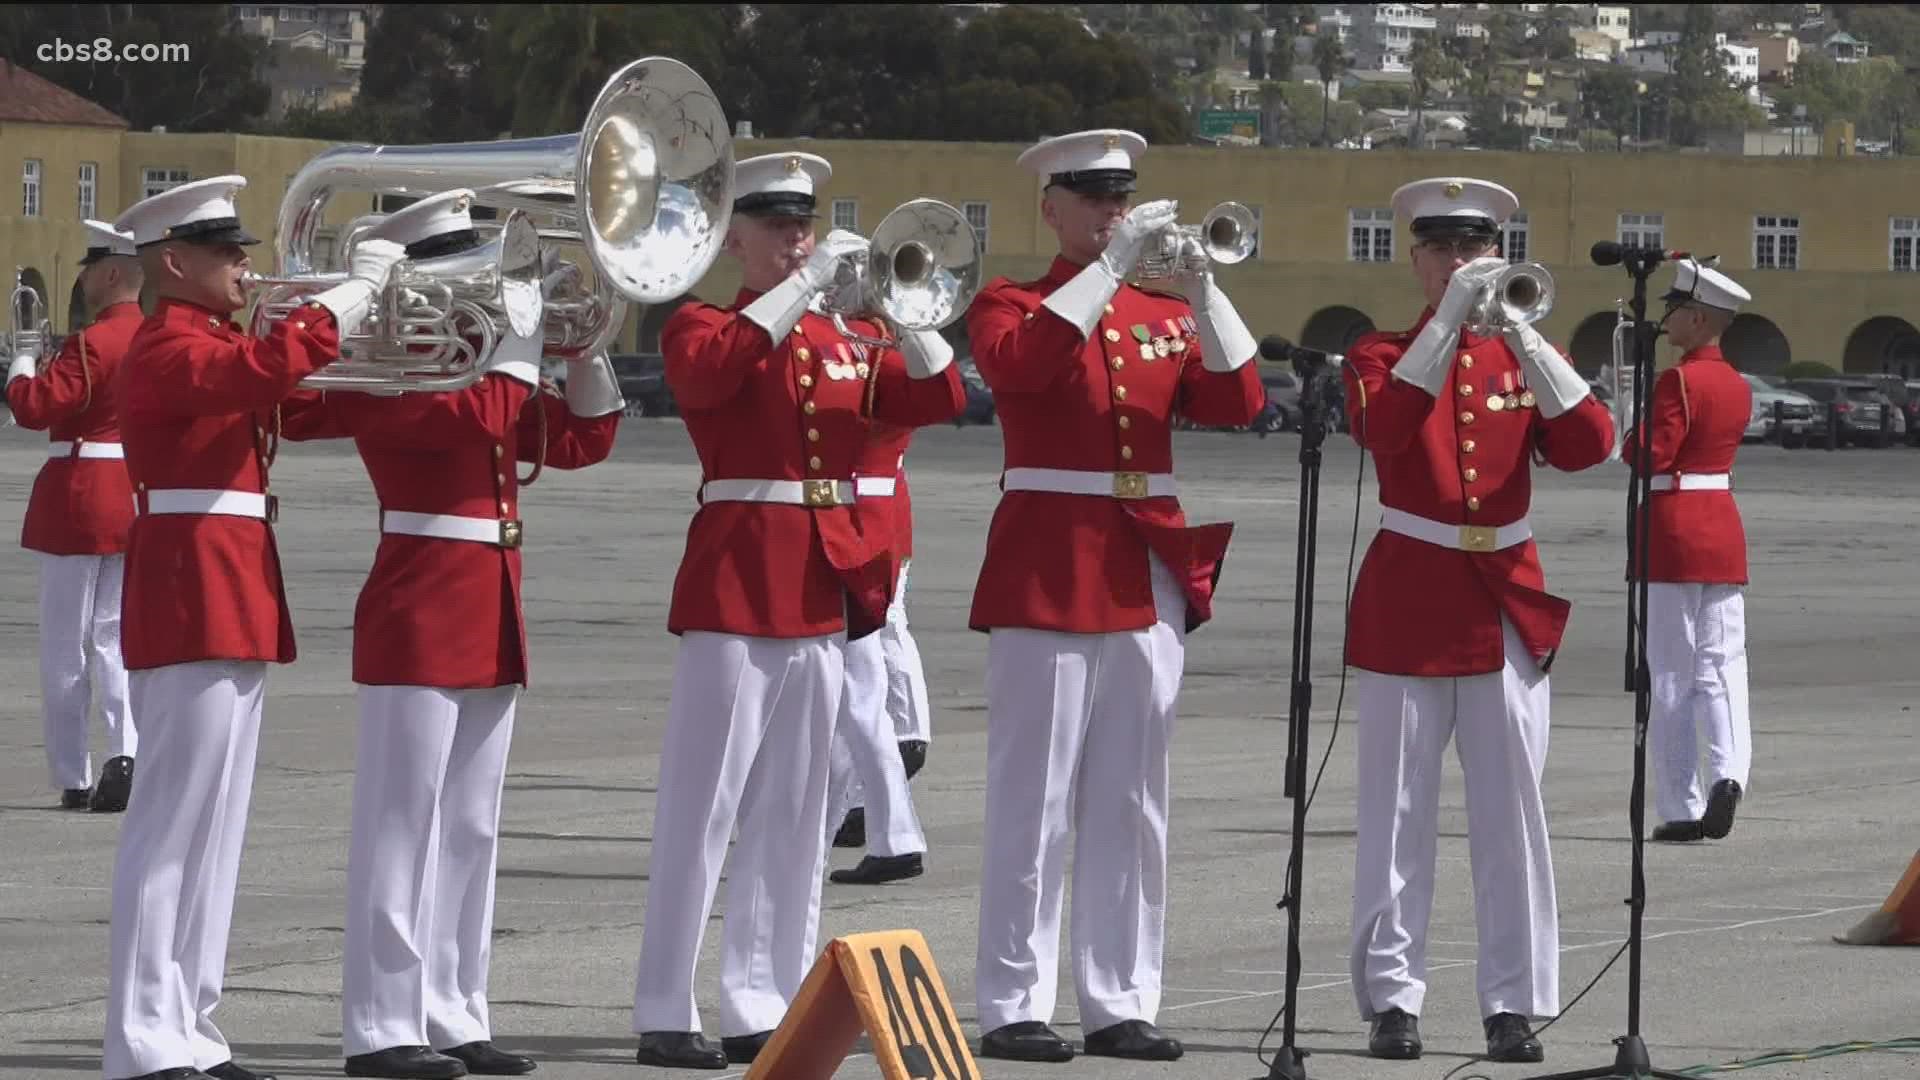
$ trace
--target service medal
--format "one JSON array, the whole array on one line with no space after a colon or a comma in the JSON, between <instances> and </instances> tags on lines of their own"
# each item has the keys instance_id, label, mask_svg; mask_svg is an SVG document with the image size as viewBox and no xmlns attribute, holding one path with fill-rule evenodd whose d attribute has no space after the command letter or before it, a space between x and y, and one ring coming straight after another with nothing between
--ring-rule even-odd
<instances>
[{"instance_id":1,"label":"service medal","mask_svg":"<svg viewBox=\"0 0 1920 1080\"><path fill-rule=\"evenodd\" d=\"M1506 408L1506 399L1500 395L1496 394L1489 396L1486 402L1486 407L1489 412L1499 412Z\"/></svg>"}]
</instances>

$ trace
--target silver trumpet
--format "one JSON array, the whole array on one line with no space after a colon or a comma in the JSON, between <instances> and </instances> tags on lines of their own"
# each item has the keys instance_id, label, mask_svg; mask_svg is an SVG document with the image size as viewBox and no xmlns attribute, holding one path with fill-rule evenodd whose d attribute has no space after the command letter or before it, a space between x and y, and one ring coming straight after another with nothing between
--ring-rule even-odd
<instances>
[{"instance_id":1,"label":"silver trumpet","mask_svg":"<svg viewBox=\"0 0 1920 1080\"><path fill-rule=\"evenodd\" d=\"M310 389L448 391L468 386L484 373L475 366L490 354L504 332L528 338L542 327L541 252L536 231L526 215L515 210L492 240L475 249L423 260L405 260L395 266L362 327L341 340L341 357L300 383ZM347 280L345 272L325 272L287 277L248 275L247 287L259 290L252 323L257 334L289 316L310 298ZM364 225L349 240L350 245L366 233Z\"/></svg>"},{"instance_id":2,"label":"silver trumpet","mask_svg":"<svg viewBox=\"0 0 1920 1080\"><path fill-rule=\"evenodd\" d=\"M348 190L422 197L455 188L473 188L476 204L529 217L536 255L533 280L548 287L534 321L547 359L584 357L603 351L623 327L628 303L659 304L682 295L703 277L721 251L732 213L734 174L731 128L711 88L691 67L658 55L634 61L613 74L597 96L578 134L415 146L342 146L320 153L294 178L281 205L275 240L283 272L297 278L323 274L312 253L328 200ZM445 317L427 321L409 341L433 340L444 369L422 376L393 354L376 354L371 363L397 365L383 390L454 389L480 376L459 367L469 350L439 347L464 328L451 325L457 311L474 327L483 322L496 339L518 323L513 312L488 303L437 305L450 297L432 292L423 308ZM510 215L504 223L475 222L476 231L519 254L524 246ZM376 314L390 321L403 318L392 306L406 291L392 291ZM583 248L585 260L561 261L553 247ZM311 385L326 385L337 363L311 377ZM365 375L348 375L354 388L367 388Z\"/></svg>"},{"instance_id":3,"label":"silver trumpet","mask_svg":"<svg viewBox=\"0 0 1920 1080\"><path fill-rule=\"evenodd\" d=\"M844 258L836 268L835 282L823 296L822 308L849 341L885 349L895 343L854 333L844 318L878 315L900 331L911 332L942 329L963 313L981 286L982 269L977 236L961 212L945 202L923 197L904 203L888 214L875 229L864 258Z\"/></svg>"},{"instance_id":4,"label":"silver trumpet","mask_svg":"<svg viewBox=\"0 0 1920 1080\"><path fill-rule=\"evenodd\" d=\"M1616 301L1617 320L1612 333L1611 367L1608 375L1609 388L1612 394L1610 409L1613 415L1615 432L1614 446L1609 456L1609 461L1623 460L1624 443L1629 430L1636 423L1635 376L1629 354L1629 346L1635 326L1625 301Z\"/></svg>"},{"instance_id":5,"label":"silver trumpet","mask_svg":"<svg viewBox=\"0 0 1920 1080\"><path fill-rule=\"evenodd\" d=\"M53 335L44 300L38 291L24 282L24 268L16 267L16 283L10 295L8 338L9 360L30 355L42 368L50 356Z\"/></svg>"},{"instance_id":6,"label":"silver trumpet","mask_svg":"<svg viewBox=\"0 0 1920 1080\"><path fill-rule=\"evenodd\" d=\"M1239 263L1253 254L1258 222L1249 208L1236 202L1222 202L1211 209L1197 226L1175 224L1167 227L1150 239L1136 266L1134 278L1139 281L1161 280L1180 273L1204 270L1207 263L1226 265ZM1204 259L1196 258L1195 248Z\"/></svg>"},{"instance_id":7,"label":"silver trumpet","mask_svg":"<svg viewBox=\"0 0 1920 1080\"><path fill-rule=\"evenodd\" d=\"M1480 336L1496 336L1507 330L1539 321L1551 312L1555 298L1554 280L1546 267L1536 263L1509 264L1498 273L1491 276L1465 321L1466 328Z\"/></svg>"}]
</instances>

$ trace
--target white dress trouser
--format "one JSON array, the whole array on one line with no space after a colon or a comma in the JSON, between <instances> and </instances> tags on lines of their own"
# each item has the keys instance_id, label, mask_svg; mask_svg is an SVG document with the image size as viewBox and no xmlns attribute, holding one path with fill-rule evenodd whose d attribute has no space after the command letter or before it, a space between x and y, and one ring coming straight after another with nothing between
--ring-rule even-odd
<instances>
[{"instance_id":1,"label":"white dress trouser","mask_svg":"<svg viewBox=\"0 0 1920 1080\"><path fill-rule=\"evenodd\" d=\"M135 757L138 742L128 703L128 681L120 646L121 597L125 555L59 555L40 553L40 670L43 699L44 740L52 784L57 790L82 790L92 787L93 775L88 733L93 715L99 716L108 737L108 757Z\"/></svg>"},{"instance_id":2,"label":"white dress trouser","mask_svg":"<svg viewBox=\"0 0 1920 1080\"><path fill-rule=\"evenodd\" d=\"M1170 777L1169 751L1184 663L1185 599L1169 570L1154 556L1152 572L1158 619L1150 628L1086 635L998 627L990 633L988 664L988 767L976 987L979 1022L983 1032L1021 1021L1051 1022L1056 1002L1059 938L1069 831L1075 829L1071 946L1082 1028L1090 1032L1132 1019L1154 1022L1161 1001L1167 886L1167 835Z\"/></svg>"},{"instance_id":3,"label":"white dress trouser","mask_svg":"<svg viewBox=\"0 0 1920 1080\"><path fill-rule=\"evenodd\" d=\"M1655 808L1662 822L1698 821L1706 809L1705 791L1722 779L1733 779L1744 791L1748 783L1752 751L1748 697L1748 677L1743 590L1731 585L1652 582L1648 584L1648 655L1652 708L1649 724L1650 755L1656 764ZM1698 738L1703 727L1707 743L1707 782L1703 788L1698 769Z\"/></svg>"},{"instance_id":4,"label":"white dress trouser","mask_svg":"<svg viewBox=\"0 0 1920 1080\"><path fill-rule=\"evenodd\" d=\"M103 1054L104 1076L111 1080L179 1067L207 1068L230 1060L227 1041L211 1019L221 997L229 934L252 786L267 667L266 663L217 661L180 664L130 673L129 686L135 720L144 736L138 779L123 817L113 880L110 977Z\"/></svg>"},{"instance_id":5,"label":"white dress trouser","mask_svg":"<svg viewBox=\"0 0 1920 1080\"><path fill-rule=\"evenodd\" d=\"M1505 663L1501 672L1458 678L1408 677L1357 670L1357 807L1351 979L1363 1020L1394 1006L1419 1016L1426 991L1427 935L1433 900L1441 775L1447 743L1455 739L1464 780L1478 941L1477 988L1483 1017L1509 1011L1535 1020L1558 1012L1558 930L1556 895L1540 779L1548 752L1550 679L1534 663L1509 622L1503 619Z\"/></svg>"},{"instance_id":6,"label":"white dress trouser","mask_svg":"<svg viewBox=\"0 0 1920 1080\"><path fill-rule=\"evenodd\" d=\"M877 632L847 644L845 654L845 685L834 735L832 766L847 781L834 787L834 797L825 821L829 834L837 830L851 808L854 785L865 806L865 830L869 851L876 856L894 856L926 852L926 842L913 803L897 739L885 709L887 674L883 647Z\"/></svg>"},{"instance_id":7,"label":"white dress trouser","mask_svg":"<svg viewBox=\"0 0 1920 1080\"><path fill-rule=\"evenodd\" d=\"M454 690L415 686L361 686L343 964L342 1045L348 1057L400 1046L429 1046L438 1051L491 1038L487 994L493 924L498 826L519 687Z\"/></svg>"},{"instance_id":8,"label":"white dress trouser","mask_svg":"<svg viewBox=\"0 0 1920 1080\"><path fill-rule=\"evenodd\" d=\"M702 1031L694 993L696 966L737 814L740 838L732 856L722 937L720 1031L722 1038L774 1030L815 962L820 900L828 847L825 825L830 748L844 680L844 633L787 640L688 631L679 641L658 785L644 923L632 1022L635 1033Z\"/></svg>"},{"instance_id":9,"label":"white dress trouser","mask_svg":"<svg viewBox=\"0 0 1920 1080\"><path fill-rule=\"evenodd\" d=\"M931 742L931 712L921 656L908 625L905 598L911 559L902 563L896 590L888 609L884 627L875 634L884 657L884 715L892 724L887 746L897 754L897 743L912 740ZM836 731L832 763L828 828L837 831L849 811L866 806L864 781L848 742L854 736L843 706L842 719ZM850 680L854 660L849 656ZM872 829L872 816L868 815L868 830Z\"/></svg>"}]
</instances>

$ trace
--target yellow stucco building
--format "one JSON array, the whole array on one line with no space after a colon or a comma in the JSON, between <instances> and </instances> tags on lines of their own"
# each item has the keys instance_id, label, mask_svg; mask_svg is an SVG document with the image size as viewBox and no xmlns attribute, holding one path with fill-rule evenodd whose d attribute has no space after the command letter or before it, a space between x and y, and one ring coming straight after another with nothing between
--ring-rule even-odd
<instances>
[{"instance_id":1,"label":"yellow stucco building","mask_svg":"<svg viewBox=\"0 0 1920 1080\"><path fill-rule=\"evenodd\" d=\"M1362 331L1410 326L1423 304L1409 265L1406 229L1391 220L1390 195L1401 183L1427 176L1469 174L1503 183L1521 196L1522 212L1505 235L1510 256L1543 263L1555 278L1558 298L1542 329L1589 371L1608 360L1616 304L1630 289L1624 271L1594 267L1587 252L1597 240L1626 240L1721 255L1721 265L1756 297L1729 333L1726 350L1745 368L1767 372L1804 359L1854 371L1920 371L1920 160L1540 153L1270 150L1155 147L1141 160L1140 198L1176 197L1188 223L1222 200L1240 201L1258 213L1262 226L1254 257L1219 273L1256 335L1277 334L1308 346L1341 351ZM257 236L269 238L288 181L325 142L237 135L130 132L118 117L16 68L0 68L0 170L23 178L20 197L0 203L0 268L23 267L47 297L57 331L71 327L75 262L85 249L81 217L109 218L162 186L232 172L250 178L239 209ZM1039 211L1040 180L1014 166L1021 144L741 139L735 157L802 148L830 159L835 175L822 191L820 232L839 225L869 234L890 209L915 197L936 197L963 209L983 240L987 275L1038 276L1056 249ZM652 352L670 305L632 312L617 350ZM728 303L738 285L737 271L724 255L693 292L702 298ZM372 208L367 195L348 192L329 204L330 227ZM257 270L276 271L271 242L254 249ZM1655 298L1672 276L1665 270L1653 279Z\"/></svg>"}]
</instances>

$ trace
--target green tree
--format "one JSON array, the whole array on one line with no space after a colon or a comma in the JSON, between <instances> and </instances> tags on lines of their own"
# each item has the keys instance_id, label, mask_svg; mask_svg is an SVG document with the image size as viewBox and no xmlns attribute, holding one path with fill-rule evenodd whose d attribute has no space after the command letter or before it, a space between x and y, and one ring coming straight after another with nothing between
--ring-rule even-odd
<instances>
[{"instance_id":1,"label":"green tree","mask_svg":"<svg viewBox=\"0 0 1920 1080\"><path fill-rule=\"evenodd\" d=\"M1669 123L1671 140L1679 146L1699 146L1709 131L1736 124L1744 130L1750 118L1748 108L1737 89L1727 83L1723 59L1714 40L1714 14L1711 5L1689 5L1683 13L1678 40L1671 50L1672 68Z\"/></svg>"},{"instance_id":2,"label":"green tree","mask_svg":"<svg viewBox=\"0 0 1920 1080\"><path fill-rule=\"evenodd\" d=\"M1332 87L1350 66L1350 60L1337 36L1329 33L1316 37L1313 50L1313 63L1322 85L1322 126L1320 140L1322 146L1332 145L1329 132Z\"/></svg>"},{"instance_id":3,"label":"green tree","mask_svg":"<svg viewBox=\"0 0 1920 1080\"><path fill-rule=\"evenodd\" d=\"M1635 75L1624 69L1610 66L1595 71L1586 78L1584 91L1587 116L1613 134L1616 150L1622 149L1625 138L1634 131L1636 111L1640 103L1639 81Z\"/></svg>"},{"instance_id":4,"label":"green tree","mask_svg":"<svg viewBox=\"0 0 1920 1080\"><path fill-rule=\"evenodd\" d=\"M124 117L135 131L163 125L176 132L246 131L267 113L269 91L259 77L268 54L267 42L239 32L230 21L226 4L110 4L76 5L22 4L0 7L0 56ZM39 60L38 46L50 42L88 43L103 37L119 44L185 45L189 59L183 62Z\"/></svg>"},{"instance_id":5,"label":"green tree","mask_svg":"<svg viewBox=\"0 0 1920 1080\"><path fill-rule=\"evenodd\" d=\"M1415 39L1409 57L1412 78L1411 85L1411 125L1408 146L1418 149L1423 143L1424 110L1429 103L1436 84L1459 79L1464 73L1463 66L1430 36L1423 34Z\"/></svg>"}]
</instances>

